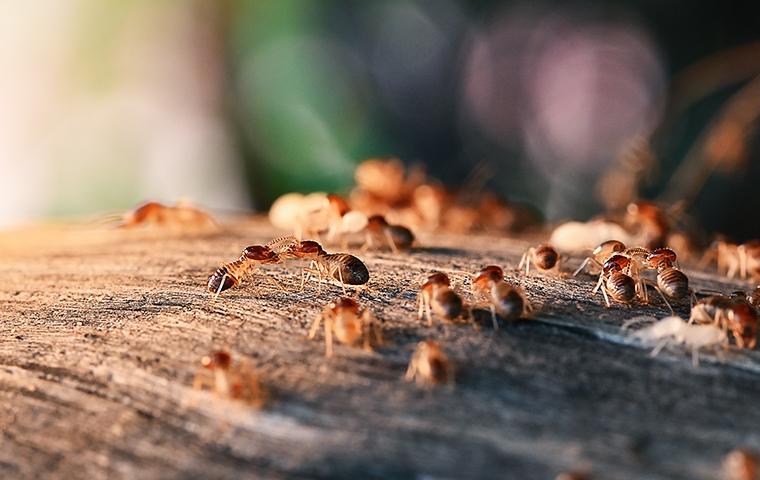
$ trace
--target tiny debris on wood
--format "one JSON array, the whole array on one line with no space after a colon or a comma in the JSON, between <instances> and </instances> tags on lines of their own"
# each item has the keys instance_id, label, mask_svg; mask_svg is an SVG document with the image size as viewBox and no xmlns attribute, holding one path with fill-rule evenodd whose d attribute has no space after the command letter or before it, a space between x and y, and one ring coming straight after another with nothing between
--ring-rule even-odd
<instances>
[{"instance_id":1,"label":"tiny debris on wood","mask_svg":"<svg viewBox=\"0 0 760 480\"><path fill-rule=\"evenodd\" d=\"M301 290L301 269L286 265L262 266L285 290L255 273L248 282L215 297L207 288L209 277L225 259L235 259L246 245L263 244L284 234L259 219L236 221L205 232L164 232L148 229L100 229L62 225L41 226L0 234L0 478L302 478L554 478L562 472L586 471L591 479L716 479L721 475L724 456L736 448L759 451L760 352L735 349L700 352L699 368L693 367L689 347L672 346L651 357L651 347L620 328L628 319L641 315L662 318L671 314L658 297L650 305L613 303L608 310L600 293L592 294L598 276L569 274L581 264L582 256L562 256L563 275L518 271L520 257L542 239L517 240L484 235L421 234L409 250L352 251L366 264L371 278L357 299L382 322L382 344L369 351L334 342L334 355L326 359L323 342L308 341L309 326L327 304L343 294L340 284L311 278ZM488 264L503 267L507 280L523 291L534 310L526 319L492 324L489 311L478 310L470 322L419 322L417 295L423 282L433 271L447 274L452 290L473 306L472 277ZM201 358L221 349L250 364L268 393L260 409L192 386ZM452 385L423 388L404 380L409 362L420 341L437 341L456 371ZM750 287L743 281L685 268L694 289L729 292ZM688 302L673 302L676 315L688 319Z\"/></svg>"}]
</instances>

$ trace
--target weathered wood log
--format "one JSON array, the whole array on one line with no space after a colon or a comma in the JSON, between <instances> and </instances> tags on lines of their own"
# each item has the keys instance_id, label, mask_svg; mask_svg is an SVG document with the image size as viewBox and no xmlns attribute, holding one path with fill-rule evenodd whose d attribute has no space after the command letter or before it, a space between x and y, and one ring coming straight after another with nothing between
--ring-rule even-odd
<instances>
[{"instance_id":1,"label":"weathered wood log","mask_svg":"<svg viewBox=\"0 0 760 480\"><path fill-rule=\"evenodd\" d=\"M325 358L321 334L314 342L305 338L310 324L327 302L342 294L338 285L324 286L317 297L315 282L299 292L300 271L274 266L269 271L289 289L284 292L259 277L212 300L205 287L208 277L221 262L235 259L244 246L267 241L279 234L260 221L235 221L220 232L202 235L173 232L50 227L3 233L0 237L0 472L1 478L272 478L295 477L368 478L497 478L548 479L562 471L582 468L603 479L653 478L716 479L724 454L738 446L760 449L760 353L752 351L703 352L698 369L685 349L665 349L657 358L619 329L625 319L644 314L662 317L668 313L661 304L604 307L601 295L591 295L594 277L521 276L514 268L529 242L484 236L422 236L419 247L403 254L358 252L371 271L370 288L358 298L382 320L386 345L371 353L337 344L334 358ZM431 270L445 271L468 302L471 274L486 264L502 264L527 293L537 311L533 318L504 325L496 332L485 322L429 326L417 320L416 289ZM219 347L252 362L273 397L261 411L191 388L200 357ZM457 366L454 388L419 389L401 378L417 341L437 338ZM695 287L729 291L741 286L708 274L689 271ZM568 261L567 269L580 263L577 257ZM679 307L682 316L688 315L688 305Z\"/></svg>"}]
</instances>

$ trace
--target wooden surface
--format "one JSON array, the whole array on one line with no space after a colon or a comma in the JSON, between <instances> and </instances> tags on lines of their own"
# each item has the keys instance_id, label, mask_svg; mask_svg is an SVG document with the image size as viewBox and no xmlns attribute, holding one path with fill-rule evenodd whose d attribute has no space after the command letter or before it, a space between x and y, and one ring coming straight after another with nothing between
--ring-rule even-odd
<instances>
[{"instance_id":1,"label":"wooden surface","mask_svg":"<svg viewBox=\"0 0 760 480\"><path fill-rule=\"evenodd\" d=\"M642 314L664 316L666 311L656 305L604 309L589 276L573 279L507 274L521 283L538 311L534 319L503 326L501 331L464 325L428 328L416 320L416 286L432 269L446 271L469 301L469 274L487 263L513 268L528 242L488 237L422 237L420 248L396 256L388 252L360 254L371 271L370 290L359 297L382 320L388 345L373 354L339 345L333 359L324 358L324 343L305 338L310 323L325 303L341 293L332 285L316 298L314 284L298 292L299 272L271 268L290 291L283 293L264 281L227 292L214 303L204 289L208 277L221 261L233 260L247 244L263 243L278 234L259 221L237 222L220 233L198 236L117 230L95 233L87 229L50 227L3 233L0 242L0 478L495 478L550 479L560 471L586 468L598 479L716 479L724 453L738 446L760 449L760 353L728 351L723 361L711 353L702 354L700 368L693 368L687 351L670 348L652 359L649 348L632 342L619 329L625 319ZM259 412L191 388L200 356L222 347L253 363L274 398ZM425 391L401 380L416 341L430 338L441 340L457 367L456 386ZM730 291L737 285L717 283L706 274L691 273L694 286Z\"/></svg>"}]
</instances>

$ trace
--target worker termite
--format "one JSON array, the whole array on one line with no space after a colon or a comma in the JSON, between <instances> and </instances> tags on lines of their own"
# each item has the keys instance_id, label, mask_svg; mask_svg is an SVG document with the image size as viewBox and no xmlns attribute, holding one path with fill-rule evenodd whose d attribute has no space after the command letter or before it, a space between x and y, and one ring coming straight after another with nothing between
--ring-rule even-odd
<instances>
[{"instance_id":1,"label":"worker termite","mask_svg":"<svg viewBox=\"0 0 760 480\"><path fill-rule=\"evenodd\" d=\"M529 272L531 262L539 271L559 273L561 261L561 257L557 251L549 244L542 244L538 246L529 248L523 255L518 267L520 270L524 264L526 276Z\"/></svg>"},{"instance_id":2,"label":"worker termite","mask_svg":"<svg viewBox=\"0 0 760 480\"><path fill-rule=\"evenodd\" d=\"M674 251L668 248L658 248L649 253L646 259L646 266L657 271L657 286L662 293L669 298L675 300L679 300L691 295L691 303L694 304L694 293L689 287L689 282L688 278L682 271L675 267L677 261L677 257Z\"/></svg>"},{"instance_id":3,"label":"worker termite","mask_svg":"<svg viewBox=\"0 0 760 480\"><path fill-rule=\"evenodd\" d=\"M663 348L670 345L683 344L692 349L692 362L694 366L698 366L698 351L702 348L726 345L727 339L726 333L714 324L693 325L676 316L670 316L634 333L632 337L647 343L657 343L652 353L655 357ZM624 325L624 329L633 322L638 322L637 318Z\"/></svg>"},{"instance_id":4,"label":"worker termite","mask_svg":"<svg viewBox=\"0 0 760 480\"><path fill-rule=\"evenodd\" d=\"M645 245L649 248L657 248L662 246L666 239L670 229L670 224L667 214L658 206L653 203L644 201L640 201L629 204L626 210L624 222L627 227L634 230L634 234L640 243Z\"/></svg>"},{"instance_id":5,"label":"worker termite","mask_svg":"<svg viewBox=\"0 0 760 480\"><path fill-rule=\"evenodd\" d=\"M617 254L611 257L605 262L597 284L592 292L596 293L597 289L601 289L607 308L611 307L609 297L622 303L629 304L633 301L636 296L636 284L633 278L622 272L628 268L630 261L627 257Z\"/></svg>"},{"instance_id":6,"label":"worker termite","mask_svg":"<svg viewBox=\"0 0 760 480\"><path fill-rule=\"evenodd\" d=\"M406 381L414 381L419 386L431 386L437 384L451 384L454 380L454 373L453 368L448 358L437 342L431 341L421 341L418 344L410 360L405 376Z\"/></svg>"},{"instance_id":7,"label":"worker termite","mask_svg":"<svg viewBox=\"0 0 760 480\"><path fill-rule=\"evenodd\" d=\"M577 276L582 271L591 263L592 263L602 269L603 265L613 254L622 252L627 248L623 242L616 240L609 240L601 243L593 250L592 255L586 258L574 272L572 276Z\"/></svg>"},{"instance_id":8,"label":"worker termite","mask_svg":"<svg viewBox=\"0 0 760 480\"><path fill-rule=\"evenodd\" d=\"M240 401L258 408L264 404L267 398L267 392L261 385L257 377L247 362L233 362L232 357L229 352L220 350L203 357L201 361L201 366L196 373L193 384L195 389L206 390L211 390L220 397Z\"/></svg>"},{"instance_id":9,"label":"worker termite","mask_svg":"<svg viewBox=\"0 0 760 480\"><path fill-rule=\"evenodd\" d=\"M269 247L256 245L246 247L238 260L224 264L217 269L209 278L207 288L209 292L215 293L215 299L221 292L240 284L246 279L251 277L259 265L279 263L281 258ZM273 278L265 275L271 280L278 284Z\"/></svg>"},{"instance_id":10,"label":"worker termite","mask_svg":"<svg viewBox=\"0 0 760 480\"><path fill-rule=\"evenodd\" d=\"M352 210L344 198L334 194L328 194L326 198L329 210L329 224L327 238L327 243L340 243L343 248L348 248L348 243L345 236L352 234L358 233L365 229L368 225L368 219L366 215L360 212Z\"/></svg>"},{"instance_id":11,"label":"worker termite","mask_svg":"<svg viewBox=\"0 0 760 480\"><path fill-rule=\"evenodd\" d=\"M758 480L760 477L760 466L757 458L755 454L747 450L741 449L737 449L728 453L724 459L723 466L723 480Z\"/></svg>"},{"instance_id":12,"label":"worker termite","mask_svg":"<svg viewBox=\"0 0 760 480\"><path fill-rule=\"evenodd\" d=\"M501 267L493 265L483 268L475 277L472 285L473 293L478 300L488 304L494 329L499 329L496 314L506 321L514 320L533 310L524 293L518 288L504 281L504 273Z\"/></svg>"},{"instance_id":13,"label":"worker termite","mask_svg":"<svg viewBox=\"0 0 760 480\"><path fill-rule=\"evenodd\" d=\"M732 298L715 295L700 300L692 309L689 322L702 325L712 324L726 333L731 332L738 348L752 349L756 346L759 327L758 322L758 315L754 308L747 302L746 298L738 297Z\"/></svg>"},{"instance_id":14,"label":"worker termite","mask_svg":"<svg viewBox=\"0 0 760 480\"><path fill-rule=\"evenodd\" d=\"M331 357L333 353L332 340L334 335L339 342L352 346L361 341L364 349L368 351L372 351L370 336L374 334L376 345L381 346L383 341L380 327L376 318L369 309L362 309L356 300L350 298L342 297L325 306L322 312L314 321L307 338L313 339L316 335L322 320L324 320L324 330L326 350L325 357Z\"/></svg>"},{"instance_id":15,"label":"worker termite","mask_svg":"<svg viewBox=\"0 0 760 480\"><path fill-rule=\"evenodd\" d=\"M186 202L182 201L173 206L164 205L158 202L147 202L129 211L123 215L122 222L116 227L123 228L141 226L189 227L204 228L217 226L212 216L206 212Z\"/></svg>"},{"instance_id":16,"label":"worker termite","mask_svg":"<svg viewBox=\"0 0 760 480\"><path fill-rule=\"evenodd\" d=\"M280 254L283 259L303 259L310 260L315 268L319 279L319 287L321 291L322 276L326 276L339 281L345 293L345 285L357 286L366 284L369 279L369 272L365 264L358 258L352 255L343 253L328 254L316 241L306 240L304 241L294 241L284 248Z\"/></svg>"},{"instance_id":17,"label":"worker termite","mask_svg":"<svg viewBox=\"0 0 760 480\"><path fill-rule=\"evenodd\" d=\"M386 243L390 247L393 252L397 253L399 249L406 249L411 247L415 238L412 232L405 226L389 224L382 215L374 215L369 218L365 228L366 236L365 248L373 247L378 241Z\"/></svg>"},{"instance_id":18,"label":"worker termite","mask_svg":"<svg viewBox=\"0 0 760 480\"><path fill-rule=\"evenodd\" d=\"M450 280L446 274L439 272L435 272L429 276L425 282L421 285L418 297L418 318L421 320L425 314L429 326L433 325L431 310L437 315L449 321L453 320L461 314L463 309L463 302L460 296L450 288Z\"/></svg>"}]
</instances>

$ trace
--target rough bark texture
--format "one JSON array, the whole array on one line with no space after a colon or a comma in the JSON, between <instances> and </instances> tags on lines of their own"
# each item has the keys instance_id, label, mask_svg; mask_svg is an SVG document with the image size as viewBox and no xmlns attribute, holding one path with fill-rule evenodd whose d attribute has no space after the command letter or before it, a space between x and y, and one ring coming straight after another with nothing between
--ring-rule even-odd
<instances>
[{"instance_id":1,"label":"rough bark texture","mask_svg":"<svg viewBox=\"0 0 760 480\"><path fill-rule=\"evenodd\" d=\"M716 479L724 453L738 446L760 448L760 355L756 352L703 353L696 369L686 349L667 349L653 359L649 347L632 342L619 328L625 319L642 314L665 316L661 305L604 308L600 296L591 295L594 279L519 275L513 270L528 242L483 236L423 236L420 247L406 253L359 253L371 271L370 290L360 293L360 301L382 319L387 345L374 353L339 345L333 358L325 359L321 332L316 341L305 338L312 319L342 290L332 284L317 297L315 283L298 292L299 270L274 267L269 271L290 289L283 293L261 277L212 301L204 286L218 263L236 258L245 245L265 242L278 234L260 221L238 221L213 234L50 227L4 233L0 242L0 478L183 478L204 476L218 478L496 478L549 479L561 471L584 469L603 479L653 478ZM479 328L469 324L428 327L416 319L416 287L432 269L449 273L460 292L470 301L470 274L486 264L501 264L523 286L537 311L533 319L508 324L495 333L485 321ZM252 362L273 397L261 411L191 388L200 356L220 347ZM401 380L416 341L438 338L456 365L456 386L423 390ZM714 275L689 272L696 287L730 291L738 285L718 281ZM581 261L572 257L566 269Z\"/></svg>"}]
</instances>

